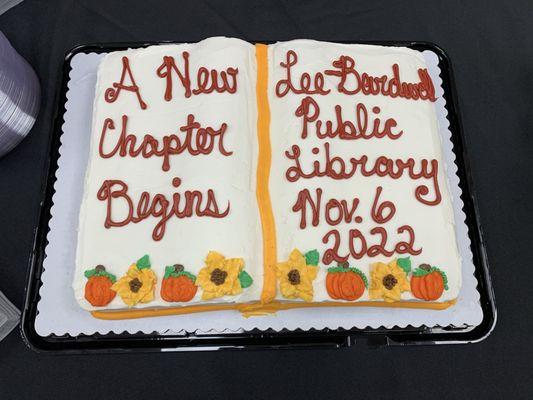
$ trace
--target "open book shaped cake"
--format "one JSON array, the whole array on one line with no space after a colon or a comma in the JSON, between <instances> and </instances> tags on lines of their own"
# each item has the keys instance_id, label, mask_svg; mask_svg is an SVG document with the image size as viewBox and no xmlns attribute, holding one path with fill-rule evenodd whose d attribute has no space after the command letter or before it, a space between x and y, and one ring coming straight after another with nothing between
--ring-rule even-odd
<instances>
[{"instance_id":1,"label":"open book shaped cake","mask_svg":"<svg viewBox=\"0 0 533 400\"><path fill-rule=\"evenodd\" d=\"M453 212L437 124L434 86L421 53L408 48L342 44L297 40L268 45L227 38L212 38L193 44L173 44L109 53L100 64L94 102L91 145L80 215L74 291L79 304L98 318L126 318L231 309L237 309L245 315L257 315L294 307L375 306L444 309L454 304L461 285L461 262L456 243Z\"/></svg>"}]
</instances>

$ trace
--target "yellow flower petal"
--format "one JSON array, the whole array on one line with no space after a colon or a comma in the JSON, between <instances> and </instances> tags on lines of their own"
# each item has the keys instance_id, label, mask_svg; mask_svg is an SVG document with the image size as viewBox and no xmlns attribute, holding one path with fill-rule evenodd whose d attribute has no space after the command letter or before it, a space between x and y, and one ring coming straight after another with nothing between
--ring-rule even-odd
<instances>
[{"instance_id":1,"label":"yellow flower petal","mask_svg":"<svg viewBox=\"0 0 533 400\"><path fill-rule=\"evenodd\" d=\"M288 260L285 262L278 263L276 267L276 274L280 284L280 291L284 298L294 299L298 298L310 302L313 298L313 281L316 277L318 272L318 267L306 265L305 257L298 249L294 249L290 254ZM290 282L288 275L293 270L298 271L300 278L300 282L295 285Z\"/></svg>"},{"instance_id":2,"label":"yellow flower petal","mask_svg":"<svg viewBox=\"0 0 533 400\"><path fill-rule=\"evenodd\" d=\"M316 279L318 272L318 267L310 266L312 267L307 267L307 272L306 276L312 281L315 279Z\"/></svg>"},{"instance_id":3,"label":"yellow flower petal","mask_svg":"<svg viewBox=\"0 0 533 400\"><path fill-rule=\"evenodd\" d=\"M209 300L218 297L216 292L208 291L203 291L201 299L204 300Z\"/></svg>"},{"instance_id":4,"label":"yellow flower petal","mask_svg":"<svg viewBox=\"0 0 533 400\"><path fill-rule=\"evenodd\" d=\"M215 267L218 265L223 263L225 258L222 254L219 253L214 251L210 251L207 256L205 262L208 267Z\"/></svg>"},{"instance_id":5,"label":"yellow flower petal","mask_svg":"<svg viewBox=\"0 0 533 400\"><path fill-rule=\"evenodd\" d=\"M136 266L136 264L132 264L129 268L126 274L129 277L133 279L137 277L138 277L139 273L140 272Z\"/></svg>"},{"instance_id":6,"label":"yellow flower petal","mask_svg":"<svg viewBox=\"0 0 533 400\"><path fill-rule=\"evenodd\" d=\"M140 270L137 268L136 264L132 264L124 276L119 279L116 283L112 285L111 289L116 291L126 305L131 307L140 302L143 303L147 303L154 300L154 295L155 286L157 278L155 274L151 269L147 268ZM135 279L138 279L142 284L137 292L133 292L130 287L130 282Z\"/></svg>"},{"instance_id":7,"label":"yellow flower petal","mask_svg":"<svg viewBox=\"0 0 533 400\"><path fill-rule=\"evenodd\" d=\"M238 279L239 272L244 268L244 260L241 258L235 258L227 259L219 253L210 250L206 258L205 265L198 273L196 283L203 289L202 296L202 300L207 300L220 297L227 295L235 295L242 292L242 288ZM227 274L223 283L218 285L211 281L212 274L215 269L219 269L223 271Z\"/></svg>"},{"instance_id":8,"label":"yellow flower petal","mask_svg":"<svg viewBox=\"0 0 533 400\"><path fill-rule=\"evenodd\" d=\"M151 290L143 296L140 300L141 303L147 303L153 301L154 297L154 292L155 291Z\"/></svg>"},{"instance_id":9,"label":"yellow flower petal","mask_svg":"<svg viewBox=\"0 0 533 400\"><path fill-rule=\"evenodd\" d=\"M397 264L396 259L387 264L379 262L372 264L371 274L371 280L369 294L370 299L382 299L387 302L395 302L401 300L401 293L409 290L410 286L405 273ZM383 281L388 275L392 275L396 280L396 284L390 289L385 286Z\"/></svg>"}]
</instances>

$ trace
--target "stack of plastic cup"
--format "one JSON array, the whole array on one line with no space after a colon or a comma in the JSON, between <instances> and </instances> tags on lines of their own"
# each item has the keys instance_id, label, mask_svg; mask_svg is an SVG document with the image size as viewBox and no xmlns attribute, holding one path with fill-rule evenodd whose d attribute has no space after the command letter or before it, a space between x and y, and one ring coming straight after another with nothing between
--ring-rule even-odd
<instances>
[{"instance_id":1,"label":"stack of plastic cup","mask_svg":"<svg viewBox=\"0 0 533 400\"><path fill-rule=\"evenodd\" d=\"M11 150L27 135L34 123L38 113L40 101L40 88L38 78L30 66L15 50L4 35L0 31L0 158Z\"/></svg>"}]
</instances>

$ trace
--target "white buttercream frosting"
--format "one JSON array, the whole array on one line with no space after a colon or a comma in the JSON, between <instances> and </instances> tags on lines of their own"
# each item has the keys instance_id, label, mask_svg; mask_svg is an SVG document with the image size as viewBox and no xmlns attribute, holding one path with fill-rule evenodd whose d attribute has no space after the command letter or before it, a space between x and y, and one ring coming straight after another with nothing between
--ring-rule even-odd
<instances>
[{"instance_id":1,"label":"white buttercream frosting","mask_svg":"<svg viewBox=\"0 0 533 400\"><path fill-rule=\"evenodd\" d=\"M269 99L272 116L270 132L273 151L270 178L270 190L277 229L277 255L279 260L286 260L293 248L303 251L317 249L321 255L334 244L332 236L326 245L321 240L329 230L336 228L340 233L340 255L349 254L348 231L353 228L360 229L370 246L379 243L380 236L370 236L370 230L377 226L385 227L388 234L386 249L390 250L406 234L398 235L396 229L405 224L412 226L416 236L416 248L422 248L422 254L411 257L413 268L423 263L438 267L447 274L449 290L445 291L439 301L456 299L461 283L461 262L456 243L453 213L442 156L434 102L358 93L354 95L340 94L336 89L339 78L325 75L325 88L332 91L327 95L311 95L320 107L320 119L335 121L334 105L342 105L344 120L354 121L356 103L365 104L370 116L373 107L379 106L381 119L394 118L398 124L396 134L401 129L405 133L398 139L378 138L351 140L329 139L331 157L340 156L345 160L366 155L371 166L378 156L405 159L412 157L418 164L421 159L437 159L439 164L438 179L442 196L440 204L433 206L424 205L414 198L415 187L426 183L431 191L426 198L433 199L432 186L427 180L413 180L406 176L396 180L389 177L364 177L358 174L347 180L334 180L328 177L301 179L293 183L286 181L285 172L295 163L284 154L294 144L300 145L302 165L307 172L315 160L324 161L324 139L318 139L311 129L306 139L299 138L303 121L294 114L305 94L278 97L275 92L276 82L286 78L286 70L279 65L286 60L287 51L294 50L298 56L298 63L292 67L292 81L298 83L302 73L307 72L311 76L332 68L332 62L342 55L351 56L355 61L357 71L378 77L383 75L392 76L392 65L398 63L402 82L419 82L418 68L427 68L421 52L403 47L392 47L327 43L308 40L295 40L269 46ZM356 214L364 218L360 224L342 222L334 228L327 225L321 212L321 222L315 227L310 224L311 212L307 214L308 227L303 230L299 228L300 214L291 210L299 191L305 188L314 193L316 188L322 188L322 211L329 198L344 199L351 205L354 197L361 199ZM391 201L396 205L396 215L384 225L375 224L369 216L377 186L384 187L379 199ZM359 259L349 258L348 262L359 269L370 279L370 265L375 262L391 262L394 258L409 256L395 254L391 256L363 257ZM318 275L314 282L314 301L331 300L325 286L327 267L320 263ZM414 299L410 292L403 292L402 300ZM315 156L310 150L317 146L321 152ZM359 300L369 300L368 290ZM360 249L360 242L356 242L356 247ZM278 298L282 298L278 290Z\"/></svg>"},{"instance_id":2,"label":"white buttercream frosting","mask_svg":"<svg viewBox=\"0 0 533 400\"><path fill-rule=\"evenodd\" d=\"M83 308L94 309L84 298L85 270L101 264L118 279L124 275L129 265L145 254L150 256L152 267L158 278L154 301L135 307L147 307L177 305L162 300L159 292L165 266L180 263L195 276L202 267L209 251L214 250L229 258L244 258L246 270L254 280L254 284L239 295L217 299L211 302L230 301L244 302L259 298L262 287L262 262L261 229L255 195L257 152L256 117L256 67L254 46L241 40L225 38L211 38L195 44L165 45L110 53L103 60L98 71L89 162L87 169L84 196L79 218L79 229L75 278L73 284L77 299ZM96 195L103 182L108 179L120 179L129 186L128 193L136 200L144 190L154 195L161 192L170 200L174 192L182 193L186 190L198 190L205 194L209 188L214 191L221 211L230 203L230 213L224 218L196 217L180 219L172 218L167 222L164 237L159 241L152 240L152 231L158 220L153 217L121 227L105 228L106 202L98 200ZM170 171L162 171L162 157L113 157L104 159L99 156L98 145L104 120L112 117L117 128L108 134L111 148L120 132L121 115L129 115L128 133L134 133L139 143L147 133L159 138L171 134L180 136L179 127L186 124L188 114L193 114L202 127L210 126L217 130L224 121L228 126L224 140L225 149L234 153L228 158L215 151L208 155L193 156L186 152L170 157ZM165 80L155 74L165 56L173 56L178 67L183 70L182 51L189 52L190 74L195 88L196 71L202 66L221 71L229 67L238 68L236 93L215 93L195 95L185 99L183 87L174 75L172 101L164 100ZM104 100L105 90L120 80L122 58L127 55L131 70L147 108L141 110L135 93L123 90L115 102L109 103ZM118 220L124 213L124 201L117 200L113 213ZM126 307L117 295L106 308L115 309ZM180 177L182 182L178 190L171 185L173 177ZM194 299L186 304L203 303L199 289Z\"/></svg>"},{"instance_id":3,"label":"white buttercream frosting","mask_svg":"<svg viewBox=\"0 0 533 400\"><path fill-rule=\"evenodd\" d=\"M255 301L259 299L263 285L263 262L261 225L256 198L257 141L256 64L254 46L238 39L212 38L195 44L163 45L111 53L105 57L99 68L94 106L90 154L80 215L74 290L80 305L87 310L95 309L84 299L85 271L101 263L118 278L124 275L129 265L148 253L158 279L154 301L135 307L162 307L179 305L162 301L159 292L165 266L180 263L192 274L198 273L208 252L214 250L230 258L242 257L254 284L239 295L211 300L210 303ZM371 247L379 238L368 233L377 224L369 219L376 186L384 187L380 199L394 202L397 214L384 225L388 232L387 250L407 235L397 235L396 228L405 224L412 226L416 235L415 248L422 248L422 254L411 257L413 267L426 263L436 266L447 274L449 288L438 301L450 300L457 297L461 283L461 261L457 249L452 208L442 156L434 103L381 96L347 95L336 92L337 78L326 76L325 87L332 90L327 96L313 95L320 107L320 119L334 120L334 105L342 105L345 120L353 120L356 102L364 104L369 111L375 106L379 106L381 119L394 118L404 133L400 139L329 140L331 155L345 158L367 156L370 164L379 156L406 159L436 159L439 163L439 184L443 200L437 205L428 207L414 198L414 189L422 183L434 188L427 180L412 180L405 176L399 179L355 176L346 180L334 180L324 177L288 182L284 174L293 163L284 153L295 143L301 147L303 168L323 158L323 140L317 139L312 130L306 139L300 139L301 119L294 114L304 95L289 94L281 98L275 95L275 84L286 75L279 62L284 61L288 50L297 51L299 62L292 69L295 82L304 71L311 74L331 68L331 62L343 54L356 59L357 70L374 76L391 75L391 64L399 64L402 81L418 82L417 70L426 66L420 52L406 48L363 45L349 45L302 40L269 45L269 77L268 94L271 111L270 135L272 151L270 178L270 193L276 227L278 261L286 260L291 250L297 248L303 252L317 248L321 256L333 242L323 243L322 238L331 229L322 218L318 227L310 225L311 215L307 214L308 228L299 229L300 215L291 210L300 190L323 188L322 203L330 198L345 199L349 205L354 197L361 199L356 214L364 219L358 224L341 222L336 228L341 234L340 253L348 253L348 231L355 227L363 233ZM153 217L121 227L105 228L106 202L98 200L96 194L105 179L120 179L129 186L129 194L136 200L143 191L165 194L170 200L173 192L213 189L222 210L230 201L230 211L227 217L219 219L202 217L168 220L163 240L153 241L152 230L158 221ZM232 155L226 158L215 151L209 155L190 156L187 152L170 157L170 171L161 170L162 158L122 157L101 158L97 152L104 119L112 118L118 127L111 135L119 135L121 115L129 115L128 133L135 133L139 141L148 133L157 138L177 132L185 123L189 113L202 125L217 129L223 121L229 125L223 142ZM173 56L181 67L183 50L189 52L190 70L194 81L199 66L221 70L231 67L238 68L236 93L211 93L186 98L178 79L174 79L173 100L164 100L165 80L157 76L156 71L165 56ZM104 100L105 90L119 81L124 54L128 56L132 72L147 108L141 111L135 93L123 91L115 102L109 103ZM327 266L321 262L314 284L314 301L331 300L325 288ZM366 257L347 260L369 277L371 262L388 262L400 255ZM106 308L114 309L126 308L118 295ZM203 303L200 289L194 299L184 305ZM173 177L182 178L179 190L171 185ZM116 215L124 215L123 205L117 201ZM404 292L401 299L412 300L410 292ZM311 154L312 147L320 147L319 155ZM360 300L369 300L367 290Z\"/></svg>"}]
</instances>

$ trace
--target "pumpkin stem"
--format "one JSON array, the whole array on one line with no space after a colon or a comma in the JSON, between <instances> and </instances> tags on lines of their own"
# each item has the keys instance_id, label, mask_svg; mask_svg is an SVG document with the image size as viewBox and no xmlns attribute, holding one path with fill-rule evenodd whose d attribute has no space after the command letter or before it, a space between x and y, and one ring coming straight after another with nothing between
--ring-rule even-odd
<instances>
[{"instance_id":1,"label":"pumpkin stem","mask_svg":"<svg viewBox=\"0 0 533 400\"><path fill-rule=\"evenodd\" d=\"M184 271L184 266L181 264L174 264L174 268L175 272L180 272Z\"/></svg>"},{"instance_id":2,"label":"pumpkin stem","mask_svg":"<svg viewBox=\"0 0 533 400\"><path fill-rule=\"evenodd\" d=\"M431 270L431 266L428 264L421 264L420 263L419 268L425 271L429 271L428 272Z\"/></svg>"},{"instance_id":3,"label":"pumpkin stem","mask_svg":"<svg viewBox=\"0 0 533 400\"><path fill-rule=\"evenodd\" d=\"M345 262L341 262L337 264L339 268L340 267L344 269L348 269L349 268L349 264L346 260Z\"/></svg>"},{"instance_id":4,"label":"pumpkin stem","mask_svg":"<svg viewBox=\"0 0 533 400\"><path fill-rule=\"evenodd\" d=\"M104 272L106 270L104 266L100 264L96 266L95 269L96 272Z\"/></svg>"}]
</instances>

